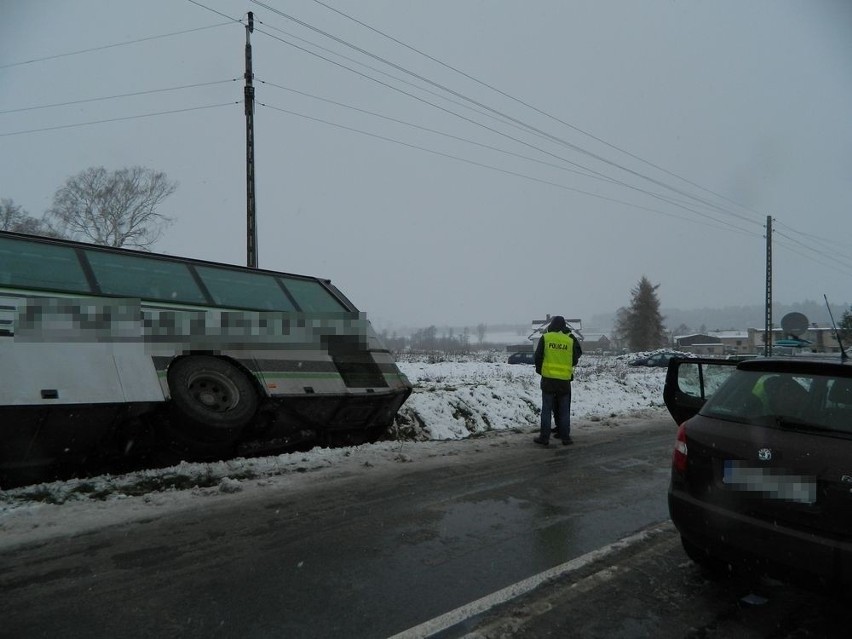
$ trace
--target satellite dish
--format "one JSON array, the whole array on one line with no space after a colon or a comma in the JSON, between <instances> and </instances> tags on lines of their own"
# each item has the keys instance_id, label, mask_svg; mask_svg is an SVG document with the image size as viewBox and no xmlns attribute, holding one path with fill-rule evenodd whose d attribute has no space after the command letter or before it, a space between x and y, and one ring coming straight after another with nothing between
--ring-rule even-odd
<instances>
[{"instance_id":1,"label":"satellite dish","mask_svg":"<svg viewBox=\"0 0 852 639\"><path fill-rule=\"evenodd\" d=\"M809 324L809 320L804 314L797 312L792 312L785 315L781 320L781 327L784 333L784 334L798 337L807 331Z\"/></svg>"}]
</instances>

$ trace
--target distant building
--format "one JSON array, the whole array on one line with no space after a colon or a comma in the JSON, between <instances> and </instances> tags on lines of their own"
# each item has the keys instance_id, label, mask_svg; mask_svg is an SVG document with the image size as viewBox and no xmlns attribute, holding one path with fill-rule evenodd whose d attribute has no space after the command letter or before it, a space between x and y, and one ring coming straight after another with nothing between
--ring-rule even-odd
<instances>
[{"instance_id":1,"label":"distant building","mask_svg":"<svg viewBox=\"0 0 852 639\"><path fill-rule=\"evenodd\" d=\"M610 339L604 333L584 333L584 340L580 343L584 353L589 354L600 354L607 353L613 350L613 345Z\"/></svg>"},{"instance_id":2,"label":"distant building","mask_svg":"<svg viewBox=\"0 0 852 639\"><path fill-rule=\"evenodd\" d=\"M674 349L698 355L719 356L751 354L762 354L765 350L764 329L749 328L745 331L714 331L673 337L672 344ZM779 341L791 338L780 328L772 328L772 345L775 346L774 352L791 354L800 353L839 353L840 349L833 328L812 325L799 337L807 343L800 348L780 347L776 346Z\"/></svg>"},{"instance_id":3,"label":"distant building","mask_svg":"<svg viewBox=\"0 0 852 639\"><path fill-rule=\"evenodd\" d=\"M831 327L822 327L812 324L804 333L798 336L800 340L804 340L809 343L800 348L789 349L794 352L811 353L840 353L840 345L837 340L835 330ZM765 329L749 328L748 332L749 340L754 353L763 353L765 349ZM776 344L779 340L789 338L781 328L773 328L771 332L772 338L772 344Z\"/></svg>"}]
</instances>

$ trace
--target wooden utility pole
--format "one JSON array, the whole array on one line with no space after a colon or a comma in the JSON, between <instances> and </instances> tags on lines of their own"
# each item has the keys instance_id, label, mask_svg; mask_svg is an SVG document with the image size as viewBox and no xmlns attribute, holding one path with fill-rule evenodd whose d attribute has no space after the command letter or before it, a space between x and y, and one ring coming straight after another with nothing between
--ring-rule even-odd
<instances>
[{"instance_id":1,"label":"wooden utility pole","mask_svg":"<svg viewBox=\"0 0 852 639\"><path fill-rule=\"evenodd\" d=\"M245 84L244 93L246 124L246 172L247 186L246 190L247 198L247 266L251 268L257 268L258 259L257 254L257 242L255 188L254 146L254 95L252 61L252 53L250 35L253 31L253 13L248 11L248 20L246 26L245 64Z\"/></svg>"},{"instance_id":2,"label":"wooden utility pole","mask_svg":"<svg viewBox=\"0 0 852 639\"><path fill-rule=\"evenodd\" d=\"M771 216L767 216L766 223L766 287L765 310L765 335L764 337L765 345L764 356L771 356L772 336L772 220Z\"/></svg>"}]
</instances>

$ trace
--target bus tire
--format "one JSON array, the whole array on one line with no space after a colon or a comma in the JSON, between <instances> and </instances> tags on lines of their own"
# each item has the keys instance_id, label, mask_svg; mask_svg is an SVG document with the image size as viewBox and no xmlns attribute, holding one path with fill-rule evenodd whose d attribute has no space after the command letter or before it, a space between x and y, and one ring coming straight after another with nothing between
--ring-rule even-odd
<instances>
[{"instance_id":1,"label":"bus tire","mask_svg":"<svg viewBox=\"0 0 852 639\"><path fill-rule=\"evenodd\" d=\"M209 441L233 440L255 416L259 403L256 389L241 369L224 359L205 355L181 357L172 363L168 371L168 382L173 406L179 417L185 419L195 426L192 436Z\"/></svg>"}]
</instances>

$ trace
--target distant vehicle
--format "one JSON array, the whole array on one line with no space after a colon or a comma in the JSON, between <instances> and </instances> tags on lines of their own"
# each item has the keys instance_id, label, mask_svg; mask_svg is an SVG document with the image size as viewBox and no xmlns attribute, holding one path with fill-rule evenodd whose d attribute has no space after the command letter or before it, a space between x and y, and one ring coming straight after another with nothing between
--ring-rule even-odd
<instances>
[{"instance_id":1,"label":"distant vehicle","mask_svg":"<svg viewBox=\"0 0 852 639\"><path fill-rule=\"evenodd\" d=\"M723 571L744 566L780 576L800 573L814 575L827 582L852 583L852 365L835 359L797 357L793 358L759 358L741 362L709 359L672 360L668 368L664 394L665 403L678 425L668 496L669 514L680 534L687 556L712 571Z\"/></svg>"},{"instance_id":2,"label":"distant vehicle","mask_svg":"<svg viewBox=\"0 0 852 639\"><path fill-rule=\"evenodd\" d=\"M413 388L364 317L329 280L0 231L0 486L7 487L11 476L51 477L51 472L112 454L120 459L150 449L169 447L182 459L204 460L312 444L336 445L374 441L384 434Z\"/></svg>"},{"instance_id":3,"label":"distant vehicle","mask_svg":"<svg viewBox=\"0 0 852 639\"><path fill-rule=\"evenodd\" d=\"M689 357L685 354L672 351L658 351L643 357L636 358L628 362L628 365L633 366L667 367L671 359L678 357Z\"/></svg>"},{"instance_id":4,"label":"distant vehicle","mask_svg":"<svg viewBox=\"0 0 852 639\"><path fill-rule=\"evenodd\" d=\"M532 352L518 352L510 354L507 360L509 364L524 364L533 365L535 364L534 353Z\"/></svg>"}]
</instances>

